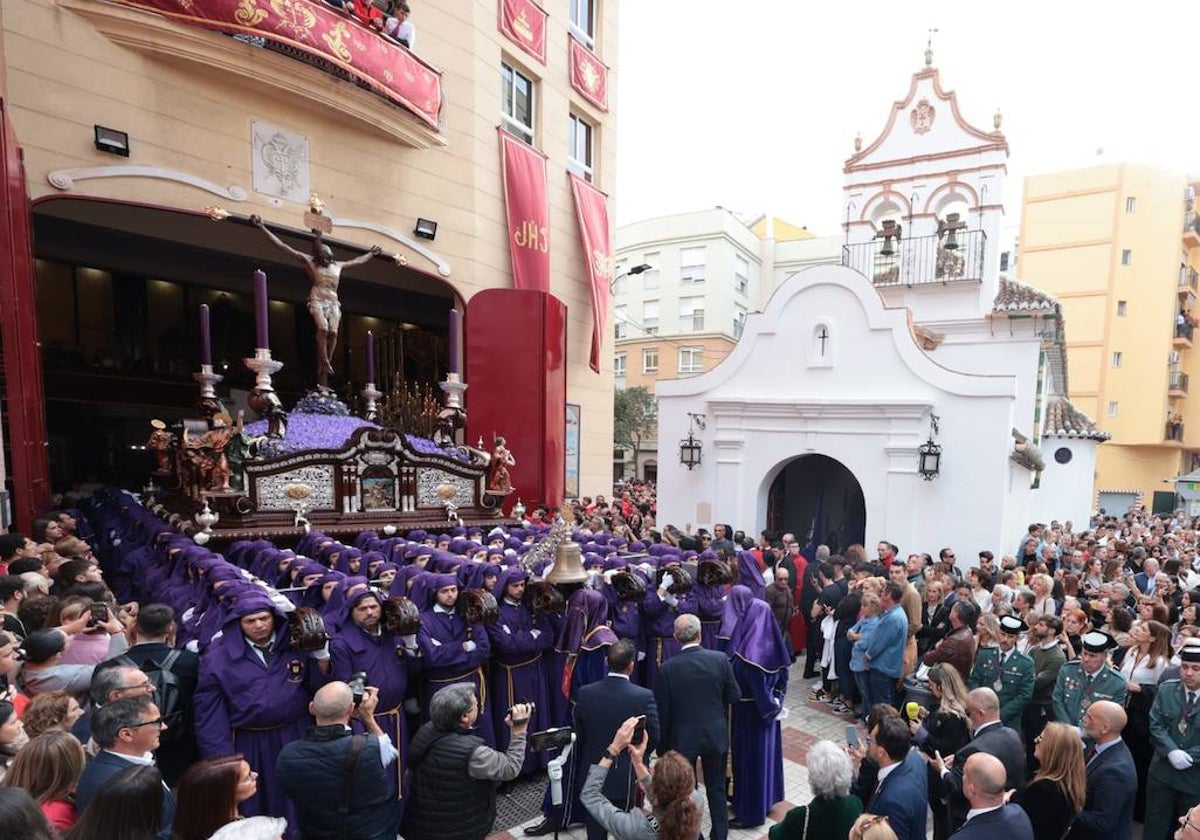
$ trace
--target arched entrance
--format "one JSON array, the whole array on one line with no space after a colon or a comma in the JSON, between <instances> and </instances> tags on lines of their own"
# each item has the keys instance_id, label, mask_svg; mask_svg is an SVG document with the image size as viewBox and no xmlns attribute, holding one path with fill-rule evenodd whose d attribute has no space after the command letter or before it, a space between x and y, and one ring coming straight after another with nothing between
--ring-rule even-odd
<instances>
[{"instance_id":1,"label":"arched entrance","mask_svg":"<svg viewBox=\"0 0 1200 840\"><path fill-rule=\"evenodd\" d=\"M773 480L768 493L766 525L768 530L793 533L803 546L812 535L817 543L827 544L835 553L854 543L863 543L866 523L865 501L861 486L851 471L839 461L824 455L810 454L800 456L787 463Z\"/></svg>"}]
</instances>

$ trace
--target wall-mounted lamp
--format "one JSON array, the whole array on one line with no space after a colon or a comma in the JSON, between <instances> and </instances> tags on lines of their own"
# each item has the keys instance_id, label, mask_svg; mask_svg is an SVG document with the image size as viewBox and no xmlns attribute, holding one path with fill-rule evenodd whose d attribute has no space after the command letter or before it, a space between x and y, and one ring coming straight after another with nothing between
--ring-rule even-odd
<instances>
[{"instance_id":1,"label":"wall-mounted lamp","mask_svg":"<svg viewBox=\"0 0 1200 840\"><path fill-rule=\"evenodd\" d=\"M437 234L438 222L422 218L418 218L413 232L418 237L430 240L434 240Z\"/></svg>"},{"instance_id":2,"label":"wall-mounted lamp","mask_svg":"<svg viewBox=\"0 0 1200 840\"><path fill-rule=\"evenodd\" d=\"M935 443L933 438L938 432L938 422L940 418L936 414L931 414L930 421L930 432L928 440L918 448L918 471L924 480L931 481L940 473L941 446Z\"/></svg>"},{"instance_id":3,"label":"wall-mounted lamp","mask_svg":"<svg viewBox=\"0 0 1200 840\"><path fill-rule=\"evenodd\" d=\"M701 430L705 429L704 414L689 413L689 433L686 439L680 441L680 463L690 470L699 465L702 459L702 442L694 436L694 429L697 425Z\"/></svg>"},{"instance_id":4,"label":"wall-mounted lamp","mask_svg":"<svg viewBox=\"0 0 1200 840\"><path fill-rule=\"evenodd\" d=\"M130 153L129 138L128 133L94 124L94 147L100 151L125 157L129 157Z\"/></svg>"}]
</instances>

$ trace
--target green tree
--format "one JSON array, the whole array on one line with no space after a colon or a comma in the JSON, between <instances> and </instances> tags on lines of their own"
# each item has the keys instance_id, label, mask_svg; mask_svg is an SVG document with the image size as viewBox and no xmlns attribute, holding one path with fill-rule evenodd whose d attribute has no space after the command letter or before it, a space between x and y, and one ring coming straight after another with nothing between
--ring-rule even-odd
<instances>
[{"instance_id":1,"label":"green tree","mask_svg":"<svg viewBox=\"0 0 1200 840\"><path fill-rule=\"evenodd\" d=\"M638 456L644 440L654 438L657 432L657 412L655 398L645 386L639 386L631 388L618 389L614 396L614 441L616 445L633 450L635 475Z\"/></svg>"}]
</instances>

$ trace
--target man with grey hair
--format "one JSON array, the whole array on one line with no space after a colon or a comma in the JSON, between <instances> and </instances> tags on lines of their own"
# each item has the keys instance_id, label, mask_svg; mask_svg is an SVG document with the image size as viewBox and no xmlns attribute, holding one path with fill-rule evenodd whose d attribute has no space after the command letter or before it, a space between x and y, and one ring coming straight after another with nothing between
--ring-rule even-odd
<instances>
[{"instance_id":1,"label":"man with grey hair","mask_svg":"<svg viewBox=\"0 0 1200 840\"><path fill-rule=\"evenodd\" d=\"M302 836L315 839L339 837L345 840L394 840L398 830L399 812L394 791L388 780L386 768L398 759L398 752L375 721L374 712L379 701L376 687L365 687L358 697L347 683L335 680L321 687L308 707L316 723L301 740L286 744L279 753L276 764L276 776L281 788L295 805L297 827ZM350 726L351 719L358 719L368 735L355 735Z\"/></svg>"},{"instance_id":2,"label":"man with grey hair","mask_svg":"<svg viewBox=\"0 0 1200 840\"><path fill-rule=\"evenodd\" d=\"M149 676L138 668L130 666L117 666L94 672L89 691L92 702L97 709L117 700L132 697L151 697L155 690L153 683Z\"/></svg>"},{"instance_id":3,"label":"man with grey hair","mask_svg":"<svg viewBox=\"0 0 1200 840\"><path fill-rule=\"evenodd\" d=\"M1020 805L1005 803L1006 779L1005 767L999 759L986 753L975 753L966 760L963 774L964 792L971 806L964 824L952 837L961 840L990 840L997 837L1004 837L1008 840L1034 840L1033 830L1029 817Z\"/></svg>"},{"instance_id":4,"label":"man with grey hair","mask_svg":"<svg viewBox=\"0 0 1200 840\"><path fill-rule=\"evenodd\" d=\"M701 625L697 615L683 614L674 621L674 637L681 646L680 653L663 663L654 687L655 699L660 718L661 736L656 752L661 756L671 749L679 752L693 764L698 758L702 760L705 786L712 822L710 840L726 840L729 826L725 796L725 773L729 744L727 717L730 705L739 701L740 694L729 659L724 653L703 649L700 644Z\"/></svg>"},{"instance_id":5,"label":"man with grey hair","mask_svg":"<svg viewBox=\"0 0 1200 840\"><path fill-rule=\"evenodd\" d=\"M287 820L282 818L263 816L254 816L229 823L219 829L208 840L281 840L287 829Z\"/></svg>"},{"instance_id":6,"label":"man with grey hair","mask_svg":"<svg viewBox=\"0 0 1200 840\"><path fill-rule=\"evenodd\" d=\"M503 753L489 748L482 738L471 733L479 717L479 705L473 684L457 683L441 688L430 699L430 720L417 731L409 747L409 770L412 774L412 786L401 829L401 836L431 840L448 837L482 840L491 832L496 813L494 782L510 781L518 775L524 762L526 746L526 730L532 710L528 704L517 704L509 710L504 722L512 729L507 751Z\"/></svg>"}]
</instances>

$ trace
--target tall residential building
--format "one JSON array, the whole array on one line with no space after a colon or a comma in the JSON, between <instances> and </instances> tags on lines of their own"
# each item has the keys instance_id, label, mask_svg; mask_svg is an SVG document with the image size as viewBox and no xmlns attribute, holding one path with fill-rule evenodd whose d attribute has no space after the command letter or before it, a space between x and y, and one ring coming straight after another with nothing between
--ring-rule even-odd
<instances>
[{"instance_id":1,"label":"tall residential building","mask_svg":"<svg viewBox=\"0 0 1200 840\"><path fill-rule=\"evenodd\" d=\"M614 319L614 381L617 388L645 386L652 394L659 379L687 378L711 369L730 353L740 336L748 313L759 312L782 279L809 265L837 263L842 241L837 237L816 238L804 228L768 215L745 220L727 209L717 208L633 222L617 229L615 243L616 264L612 292ZM650 440L637 453L614 451L614 477L653 479L657 476L657 441ZM630 271L645 266L638 274Z\"/></svg>"},{"instance_id":2,"label":"tall residential building","mask_svg":"<svg viewBox=\"0 0 1200 840\"><path fill-rule=\"evenodd\" d=\"M240 360L254 355L253 272L260 267L270 276L270 347L284 366L274 382L288 407L312 384L314 331L305 303L309 282L299 262L273 246L251 221L259 216L293 248L308 253L314 238L305 205L316 193L333 225L324 239L343 262L378 244L387 257L347 268L341 282L342 320L332 385L350 401L365 385L365 333L374 331L379 387L391 392L394 374L436 393L449 365L450 309L463 313L468 437L505 435L517 460L512 479L527 506L567 495L611 486L612 337L603 335L599 373L589 367L594 304L569 175L574 172L611 195L614 189L618 0L481 0L469 3L412 3L412 50L322 0L5 0L0 12L0 335L3 339L2 432L21 523L58 488L87 477L141 488L150 465L143 450L151 418L174 419L194 409L199 352L197 313L202 302L212 306L212 349L223 396L233 406L254 382ZM519 308L511 266L517 249L542 266L550 298ZM529 145L534 163L508 179L501 169L501 130ZM513 363L516 347L542 351L535 364ZM506 189L526 201L506 214ZM584 418L567 431L567 405Z\"/></svg>"},{"instance_id":3,"label":"tall residential building","mask_svg":"<svg viewBox=\"0 0 1200 840\"><path fill-rule=\"evenodd\" d=\"M1067 328L1069 399L1113 437L1099 449L1095 479L1096 504L1110 513L1120 513L1137 500L1162 511L1174 507L1174 487L1166 482L1195 468L1200 450L1200 400L1189 396L1189 376L1200 368L1193 346L1192 314L1195 310L1200 252L1200 231L1194 207L1194 190L1185 176L1134 164L1113 164L1026 178L1022 210L1018 271L1023 281L1056 295L1062 306Z\"/></svg>"}]
</instances>

